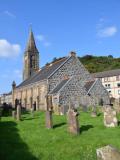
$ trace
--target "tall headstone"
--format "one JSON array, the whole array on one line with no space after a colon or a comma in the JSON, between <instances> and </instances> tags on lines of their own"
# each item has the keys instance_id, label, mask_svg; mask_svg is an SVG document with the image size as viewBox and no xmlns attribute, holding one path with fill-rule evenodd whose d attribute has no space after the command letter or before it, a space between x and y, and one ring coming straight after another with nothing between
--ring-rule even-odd
<instances>
[{"instance_id":1,"label":"tall headstone","mask_svg":"<svg viewBox=\"0 0 120 160\"><path fill-rule=\"evenodd\" d=\"M49 128L53 128L52 115L52 111L48 110L46 112L46 128L51 129Z\"/></svg>"},{"instance_id":2,"label":"tall headstone","mask_svg":"<svg viewBox=\"0 0 120 160\"><path fill-rule=\"evenodd\" d=\"M16 118L16 111L12 111L12 116L15 121Z\"/></svg>"},{"instance_id":3,"label":"tall headstone","mask_svg":"<svg viewBox=\"0 0 120 160\"><path fill-rule=\"evenodd\" d=\"M53 128L52 115L52 110L53 112L52 108L53 110L52 103L52 99L51 95L47 95L46 98L46 102L47 106L46 115L45 114L46 118L46 128L51 129L49 128Z\"/></svg>"},{"instance_id":4,"label":"tall headstone","mask_svg":"<svg viewBox=\"0 0 120 160\"><path fill-rule=\"evenodd\" d=\"M104 147L103 147L96 150L97 154L97 160L120 160L120 151L119 151L115 148L109 145Z\"/></svg>"},{"instance_id":5,"label":"tall headstone","mask_svg":"<svg viewBox=\"0 0 120 160\"><path fill-rule=\"evenodd\" d=\"M77 111L77 110L69 108L68 112L67 113L68 128L68 130L70 133L78 135L80 132L79 124L78 119L78 115L79 115Z\"/></svg>"},{"instance_id":6,"label":"tall headstone","mask_svg":"<svg viewBox=\"0 0 120 160\"><path fill-rule=\"evenodd\" d=\"M17 113L16 118L19 122L21 119L21 105L18 104L17 107Z\"/></svg>"},{"instance_id":7,"label":"tall headstone","mask_svg":"<svg viewBox=\"0 0 120 160\"><path fill-rule=\"evenodd\" d=\"M107 127L114 127L118 126L118 121L116 115L116 111L109 106L108 106L104 108L104 125Z\"/></svg>"}]
</instances>

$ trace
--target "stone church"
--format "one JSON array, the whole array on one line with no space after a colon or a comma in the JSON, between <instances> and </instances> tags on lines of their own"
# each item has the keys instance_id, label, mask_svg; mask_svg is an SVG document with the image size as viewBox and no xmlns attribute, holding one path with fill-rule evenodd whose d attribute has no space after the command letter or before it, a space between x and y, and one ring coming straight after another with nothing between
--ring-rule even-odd
<instances>
[{"instance_id":1,"label":"stone church","mask_svg":"<svg viewBox=\"0 0 120 160\"><path fill-rule=\"evenodd\" d=\"M48 64L41 68L39 66L39 52L36 46L34 36L32 30L31 30L29 34L29 37L26 49L25 48L24 58L23 81L22 83L17 86L16 86L15 82L13 82L12 87L12 103L14 107L19 102L20 102L22 106L28 109L32 108L34 105L34 109L39 110L46 110L46 96L49 95L52 97L52 104L54 112L58 113L59 114L63 114L67 111L70 104L74 105L75 107L79 107L80 105L84 106L97 105L101 103L102 101L102 104L109 104L109 94L103 86L100 81L101 80L95 80L92 76L82 64L77 57L76 53L74 52L70 52L69 55L63 58L57 60Z\"/></svg>"}]
</instances>

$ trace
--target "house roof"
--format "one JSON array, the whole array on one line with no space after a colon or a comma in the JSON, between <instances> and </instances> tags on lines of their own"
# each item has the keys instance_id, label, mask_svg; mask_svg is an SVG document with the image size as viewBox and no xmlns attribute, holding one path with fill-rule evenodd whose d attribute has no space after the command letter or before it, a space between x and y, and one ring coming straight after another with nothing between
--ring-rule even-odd
<instances>
[{"instance_id":1,"label":"house roof","mask_svg":"<svg viewBox=\"0 0 120 160\"><path fill-rule=\"evenodd\" d=\"M100 78L109 77L116 76L120 75L120 69L116 69L114 70L105 71L103 72L93 73L92 76L96 78Z\"/></svg>"},{"instance_id":2,"label":"house roof","mask_svg":"<svg viewBox=\"0 0 120 160\"><path fill-rule=\"evenodd\" d=\"M89 91L92 86L95 82L95 79L94 81L90 81L86 82L85 86L84 86L87 92Z\"/></svg>"},{"instance_id":3,"label":"house roof","mask_svg":"<svg viewBox=\"0 0 120 160\"><path fill-rule=\"evenodd\" d=\"M49 93L52 94L58 93L61 88L67 83L69 79L65 79L61 81L52 91L52 92Z\"/></svg>"},{"instance_id":4,"label":"house roof","mask_svg":"<svg viewBox=\"0 0 120 160\"><path fill-rule=\"evenodd\" d=\"M68 58L66 57L64 58L63 58L53 63L51 63L48 65L44 66L44 67L29 78L21 83L21 84L17 86L17 88L25 86L39 81L47 79L51 74L65 62Z\"/></svg>"}]
</instances>

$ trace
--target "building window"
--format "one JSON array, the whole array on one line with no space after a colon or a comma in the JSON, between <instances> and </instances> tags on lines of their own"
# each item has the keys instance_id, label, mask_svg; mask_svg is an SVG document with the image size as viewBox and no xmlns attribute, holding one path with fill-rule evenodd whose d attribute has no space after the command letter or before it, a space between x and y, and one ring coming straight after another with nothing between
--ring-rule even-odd
<instances>
[{"instance_id":1,"label":"building window","mask_svg":"<svg viewBox=\"0 0 120 160\"><path fill-rule=\"evenodd\" d=\"M120 90L118 90L118 95L120 95Z\"/></svg>"},{"instance_id":2,"label":"building window","mask_svg":"<svg viewBox=\"0 0 120 160\"><path fill-rule=\"evenodd\" d=\"M116 76L116 81L119 81L120 80L120 76Z\"/></svg>"},{"instance_id":3,"label":"building window","mask_svg":"<svg viewBox=\"0 0 120 160\"><path fill-rule=\"evenodd\" d=\"M119 87L120 89L120 83L117 83L117 87Z\"/></svg>"},{"instance_id":4,"label":"building window","mask_svg":"<svg viewBox=\"0 0 120 160\"><path fill-rule=\"evenodd\" d=\"M107 88L110 88L112 86L109 84L105 84L106 89Z\"/></svg>"},{"instance_id":5,"label":"building window","mask_svg":"<svg viewBox=\"0 0 120 160\"><path fill-rule=\"evenodd\" d=\"M110 77L105 77L104 80L104 82L110 81Z\"/></svg>"}]
</instances>

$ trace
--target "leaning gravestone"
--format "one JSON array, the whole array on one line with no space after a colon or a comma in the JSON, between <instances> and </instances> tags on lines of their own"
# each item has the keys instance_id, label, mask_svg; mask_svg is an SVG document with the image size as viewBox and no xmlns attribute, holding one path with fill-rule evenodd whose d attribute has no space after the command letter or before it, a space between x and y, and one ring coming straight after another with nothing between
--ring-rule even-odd
<instances>
[{"instance_id":1,"label":"leaning gravestone","mask_svg":"<svg viewBox=\"0 0 120 160\"><path fill-rule=\"evenodd\" d=\"M111 108L111 106L108 106L104 108L104 125L107 127L114 127L118 126L118 121L116 115L116 111Z\"/></svg>"},{"instance_id":2,"label":"leaning gravestone","mask_svg":"<svg viewBox=\"0 0 120 160\"><path fill-rule=\"evenodd\" d=\"M13 119L16 119L16 111L12 111L12 115Z\"/></svg>"},{"instance_id":3,"label":"leaning gravestone","mask_svg":"<svg viewBox=\"0 0 120 160\"><path fill-rule=\"evenodd\" d=\"M78 110L72 109L70 108L67 113L68 127L69 132L73 134L77 134L76 135L80 133L79 124L78 119L78 115L79 115L77 111Z\"/></svg>"},{"instance_id":4,"label":"leaning gravestone","mask_svg":"<svg viewBox=\"0 0 120 160\"><path fill-rule=\"evenodd\" d=\"M18 103L17 107L17 111L16 118L19 122L21 119L21 107Z\"/></svg>"},{"instance_id":5,"label":"leaning gravestone","mask_svg":"<svg viewBox=\"0 0 120 160\"><path fill-rule=\"evenodd\" d=\"M97 154L97 160L120 160L120 151L119 151L115 148L109 145L107 146L106 146L102 148L100 148L96 150Z\"/></svg>"}]
</instances>

